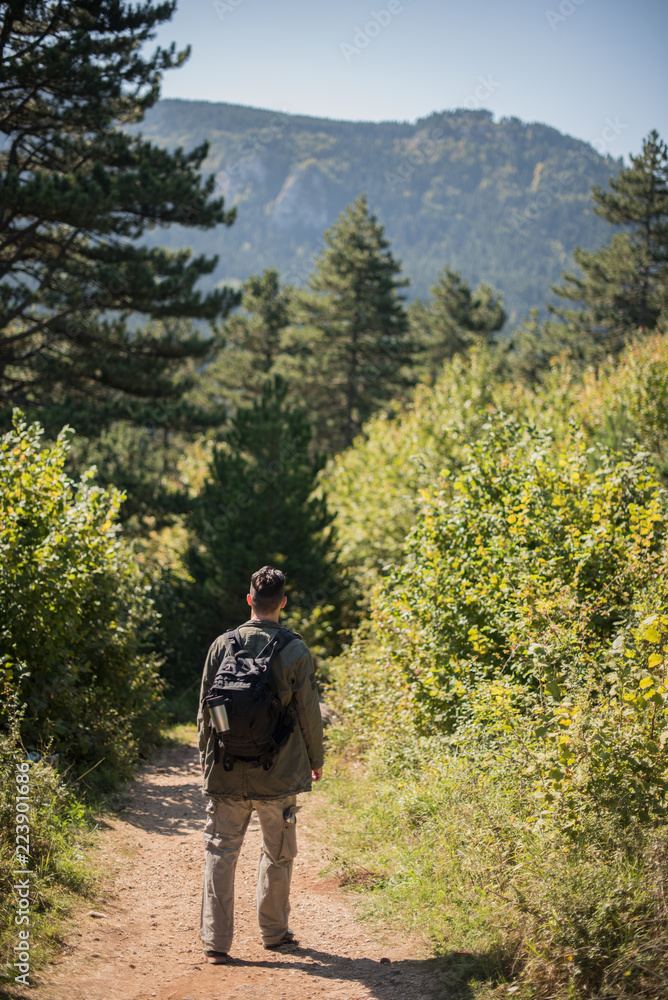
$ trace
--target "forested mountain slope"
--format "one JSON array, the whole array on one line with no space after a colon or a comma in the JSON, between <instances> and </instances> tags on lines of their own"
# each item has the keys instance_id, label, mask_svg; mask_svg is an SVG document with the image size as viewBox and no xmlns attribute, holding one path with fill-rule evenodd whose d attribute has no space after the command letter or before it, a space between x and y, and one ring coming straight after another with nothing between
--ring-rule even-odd
<instances>
[{"instance_id":1,"label":"forested mountain slope","mask_svg":"<svg viewBox=\"0 0 668 1000\"><path fill-rule=\"evenodd\" d=\"M571 267L573 247L599 248L610 236L609 225L593 214L590 193L592 184L606 185L621 163L599 154L593 147L541 124L526 124L515 118L494 122L490 111L438 112L413 124L396 122L360 123L325 120L225 104L169 99L151 108L140 128L147 138L171 148L181 144L186 150L208 138L211 148L203 169L214 173L228 206L238 205L238 218L232 229L205 232L176 228L156 230L153 239L172 248L187 242L199 252L220 254L215 280L243 280L269 266L279 267L284 281L303 284L322 245L322 233L362 190L382 222L407 275L413 280L408 297L424 296L446 264L460 272L471 285L485 279L503 292L510 322L546 300L565 267Z\"/></svg>"}]
</instances>

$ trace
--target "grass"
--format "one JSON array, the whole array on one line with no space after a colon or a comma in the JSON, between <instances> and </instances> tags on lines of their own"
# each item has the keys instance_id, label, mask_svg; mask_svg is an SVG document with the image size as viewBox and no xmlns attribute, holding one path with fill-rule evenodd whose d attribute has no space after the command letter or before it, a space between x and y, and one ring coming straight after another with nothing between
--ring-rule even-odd
<instances>
[{"instance_id":1,"label":"grass","mask_svg":"<svg viewBox=\"0 0 668 1000\"><path fill-rule=\"evenodd\" d=\"M417 776L405 775L400 782L390 776L384 777L357 762L330 755L318 793L327 799L328 822L323 825L329 857L328 872L336 876L340 885L365 896L364 913L368 918L394 924L399 912L406 930L429 939L439 960L437 968L445 998L466 998L484 995L480 985L507 982L514 937L509 916L500 925L498 902L476 892L473 882L467 875L460 851L467 826L475 819L470 802L460 801L456 790L424 785Z\"/></svg>"},{"instance_id":2,"label":"grass","mask_svg":"<svg viewBox=\"0 0 668 1000\"><path fill-rule=\"evenodd\" d=\"M388 767L378 758L361 763L340 752L329 757L319 795L325 796L329 819L322 830L331 859L329 869L344 887L363 895L367 916L395 923L398 912L406 929L428 936L434 946L444 1000L514 997L524 1000L625 1000L668 996L668 832L660 826L618 828L609 820L597 819L575 840L559 833L530 832L523 821L522 804L516 785L477 773L467 761L424 761L422 766Z\"/></svg>"},{"instance_id":3,"label":"grass","mask_svg":"<svg viewBox=\"0 0 668 1000\"><path fill-rule=\"evenodd\" d=\"M161 735L161 745L165 746L188 745L197 739L197 727L195 723L178 722L163 728Z\"/></svg>"},{"instance_id":4,"label":"grass","mask_svg":"<svg viewBox=\"0 0 668 1000\"><path fill-rule=\"evenodd\" d=\"M97 875L86 854L94 838L94 813L77 796L54 767L44 761L29 765L29 784L30 890L29 925L16 923L18 904L15 845L17 841L16 818L16 769L25 764L25 754L16 739L3 736L0 740L0 894L0 982L8 995L17 970L12 967L19 926L30 930L30 972L42 966L61 945L63 922L75 898L92 897L97 880Z\"/></svg>"}]
</instances>

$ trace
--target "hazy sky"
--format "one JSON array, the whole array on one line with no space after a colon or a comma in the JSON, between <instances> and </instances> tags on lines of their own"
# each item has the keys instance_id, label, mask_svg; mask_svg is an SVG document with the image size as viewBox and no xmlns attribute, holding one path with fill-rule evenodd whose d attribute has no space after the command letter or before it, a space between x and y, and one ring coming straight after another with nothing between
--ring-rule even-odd
<instances>
[{"instance_id":1,"label":"hazy sky","mask_svg":"<svg viewBox=\"0 0 668 1000\"><path fill-rule=\"evenodd\" d=\"M348 120L414 120L435 111L463 107L486 107L498 117L516 116L526 121L540 121L587 141L616 157L641 151L642 140L653 127L668 141L668 0L490 0L309 0L180 0L175 18L160 29L156 41L193 47L187 65L165 75L162 96L228 102L281 111Z\"/></svg>"}]
</instances>

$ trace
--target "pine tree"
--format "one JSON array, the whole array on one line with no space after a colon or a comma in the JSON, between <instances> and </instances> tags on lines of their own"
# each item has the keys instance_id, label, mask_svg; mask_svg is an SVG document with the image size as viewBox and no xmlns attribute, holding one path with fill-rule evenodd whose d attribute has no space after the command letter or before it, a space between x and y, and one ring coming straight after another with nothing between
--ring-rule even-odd
<instances>
[{"instance_id":1,"label":"pine tree","mask_svg":"<svg viewBox=\"0 0 668 1000\"><path fill-rule=\"evenodd\" d=\"M211 347L203 335L170 327L142 329L133 316L151 317L163 325L169 318L211 320L226 314L237 296L226 288L204 294L194 287L200 278L212 272L217 259L140 245L141 236L150 228L178 223L204 228L233 223L234 212L225 212L222 198L213 198L214 178L202 179L199 170L208 150L206 142L190 152L164 150L122 129L138 122L158 98L161 72L181 65L189 52L158 48L150 58L140 55L141 47L174 12L175 2L129 4L119 0L75 0L71 4L40 0L9 0L0 18L0 404L57 402L65 408L85 403L128 406L128 401L175 397L172 374L183 359L204 355Z\"/></svg>"},{"instance_id":2,"label":"pine tree","mask_svg":"<svg viewBox=\"0 0 668 1000\"><path fill-rule=\"evenodd\" d=\"M288 386L278 378L266 383L261 398L235 414L224 443L214 454L208 480L188 521L195 542L188 554L188 567L194 582L192 605L197 607L199 645L203 648L224 629L234 627L249 616L245 599L251 574L262 565L272 564L286 572L289 612L298 607L307 610L332 599L335 568L332 553L331 520L324 498L312 496L321 462L310 450L312 427L302 411L288 403Z\"/></svg>"},{"instance_id":3,"label":"pine tree","mask_svg":"<svg viewBox=\"0 0 668 1000\"><path fill-rule=\"evenodd\" d=\"M201 392L222 398L234 405L246 404L260 397L266 380L277 374L285 377L289 375L289 356L286 344L286 332L291 322L291 290L288 286L281 289L278 270L272 268L264 271L262 275L252 275L242 286L241 310L229 317L222 330L225 345L202 379Z\"/></svg>"},{"instance_id":4,"label":"pine tree","mask_svg":"<svg viewBox=\"0 0 668 1000\"><path fill-rule=\"evenodd\" d=\"M401 267L392 255L382 226L370 210L363 194L352 203L325 234L326 247L319 257L307 291L300 296L302 327L301 354L304 366L302 390L314 419L318 444L330 450L336 450L349 444L364 422L376 409L396 397L410 383L410 347L406 314L399 289L407 285L408 279L399 278Z\"/></svg>"},{"instance_id":5,"label":"pine tree","mask_svg":"<svg viewBox=\"0 0 668 1000\"><path fill-rule=\"evenodd\" d=\"M576 248L574 257L582 272L581 276L565 272L563 286L553 288L559 297L582 305L576 309L552 306L551 310L567 324L572 336L591 340L596 353L616 353L638 330L651 332L668 309L668 147L653 130L643 144L642 154L631 157L631 164L610 181L610 191L593 188L595 212L616 226L624 226L625 230L614 235L608 244L599 251L591 252Z\"/></svg>"},{"instance_id":6,"label":"pine tree","mask_svg":"<svg viewBox=\"0 0 668 1000\"><path fill-rule=\"evenodd\" d=\"M466 351L473 343L491 340L493 334L501 329L506 319L501 294L485 283L480 283L474 293L460 274L447 267L440 279L431 289L432 299L425 304L418 300L410 307L409 316L417 349L416 364L433 380L438 376L445 361L456 354Z\"/></svg>"}]
</instances>

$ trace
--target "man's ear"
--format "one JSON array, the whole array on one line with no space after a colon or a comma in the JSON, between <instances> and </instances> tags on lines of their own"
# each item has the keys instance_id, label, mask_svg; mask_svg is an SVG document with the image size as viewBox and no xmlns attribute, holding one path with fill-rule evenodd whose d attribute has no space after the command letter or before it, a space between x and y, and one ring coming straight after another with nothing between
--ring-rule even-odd
<instances>
[{"instance_id":1,"label":"man's ear","mask_svg":"<svg viewBox=\"0 0 668 1000\"><path fill-rule=\"evenodd\" d=\"M252 599L250 593L248 593L246 598L247 602L248 605L252 607Z\"/></svg>"},{"instance_id":2,"label":"man's ear","mask_svg":"<svg viewBox=\"0 0 668 1000\"><path fill-rule=\"evenodd\" d=\"M284 595L280 607L282 609L286 606L287 600L287 595Z\"/></svg>"}]
</instances>

